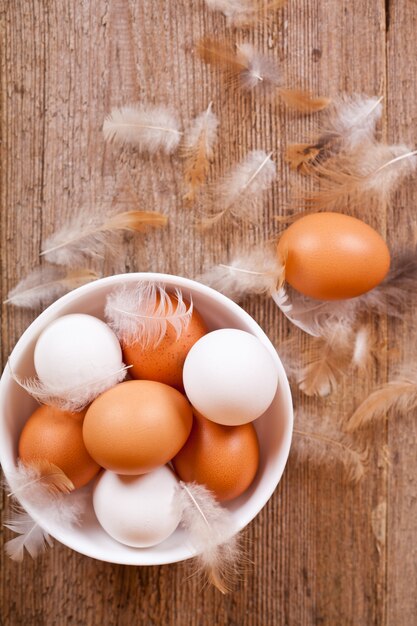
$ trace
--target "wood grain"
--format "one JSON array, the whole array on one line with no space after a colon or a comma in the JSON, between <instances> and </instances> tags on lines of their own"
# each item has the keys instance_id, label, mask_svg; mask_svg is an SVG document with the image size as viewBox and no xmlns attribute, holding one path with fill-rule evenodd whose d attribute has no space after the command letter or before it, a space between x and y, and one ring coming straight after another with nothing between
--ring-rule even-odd
<instances>
[{"instance_id":1,"label":"wood grain","mask_svg":"<svg viewBox=\"0 0 417 626\"><path fill-rule=\"evenodd\" d=\"M387 587L388 591L387 608L389 623L404 626L415 621L417 610L416 577L417 537L417 508L416 489L417 461L416 457L417 421L412 419L404 421L391 419L388 425L388 440L392 463L388 479L389 495L387 513L387 534L388 554ZM393 142L403 142L415 149L416 141L417 106L412 96L417 60L411 35L417 27L417 4L411 1L402 0L391 5L387 43L387 77L388 141ZM392 246L400 251L408 248L416 249L417 237L415 210L417 195L415 183L400 190L396 196L395 203L388 213L388 229ZM412 309L401 329L394 323L390 329L390 342L400 348L402 357L407 360L415 358L415 345L407 340L407 334L403 328L413 328L415 315Z\"/></svg>"},{"instance_id":2,"label":"wood grain","mask_svg":"<svg viewBox=\"0 0 417 626\"><path fill-rule=\"evenodd\" d=\"M1 0L1 270L0 274L2 298L37 262L42 241L82 207L122 203L127 188L144 208L169 213L169 229L126 241L124 258L97 267L106 274L122 271L161 271L193 277L243 244L248 248L274 231L272 215L284 212L299 178L289 172L281 154L287 142L307 137L315 119L301 117L254 97L244 97L225 90L217 72L202 65L193 52L193 42L205 33L234 41L251 41L280 60L287 81L324 95L352 92L386 95L386 115L380 133L391 141L416 143L417 104L414 96L417 7L414 1L292 0L270 23L252 31L227 31L223 17L205 10L203 0L98 0L94 2L47 0ZM92 561L58 544L41 558L18 565L8 560L1 550L1 626L130 625L328 626L371 625L409 626L416 618L416 424L391 422L373 433L374 450L368 476L358 487L345 486L340 468L297 465L292 458L276 493L247 531L251 561L235 593L224 597L189 576L189 564L144 568L135 568ZM273 149L279 170L278 181L266 204L269 225L258 231L247 226L230 230L222 228L201 236L194 231L192 213L182 205L181 162L177 157L138 158L134 152L103 145L101 133L102 120L111 107L139 100L173 104L184 122L212 102L221 119L221 140L211 174L214 179L252 148ZM366 218L386 235L393 246L416 244L414 209L416 196L411 180L402 189L391 208L377 207ZM336 399L320 403L295 394L296 407L345 417L377 381L384 381L392 364L387 360L369 383L347 379ZM244 304L277 346L290 330L271 302L249 298ZM1 357L3 365L19 336L39 311L28 312L2 307ZM408 353L405 326L389 329L388 340ZM389 468L380 460L379 449L388 442L393 461ZM378 327L380 348L386 351L386 326ZM1 530L3 541L10 532Z\"/></svg>"}]
</instances>

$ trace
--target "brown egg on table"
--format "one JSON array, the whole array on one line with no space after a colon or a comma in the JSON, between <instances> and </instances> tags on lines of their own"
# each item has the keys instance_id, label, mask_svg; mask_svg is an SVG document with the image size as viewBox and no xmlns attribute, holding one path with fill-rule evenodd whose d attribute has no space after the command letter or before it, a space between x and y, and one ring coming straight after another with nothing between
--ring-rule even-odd
<instances>
[{"instance_id":1,"label":"brown egg on table","mask_svg":"<svg viewBox=\"0 0 417 626\"><path fill-rule=\"evenodd\" d=\"M29 418L22 431L19 442L19 456L24 463L37 460L45 460L59 467L73 483L76 488L84 486L97 474L101 467L93 460L85 447L82 434L83 420L86 412L74 413L67 412L46 405L38 408Z\"/></svg>"},{"instance_id":2,"label":"brown egg on table","mask_svg":"<svg viewBox=\"0 0 417 626\"><path fill-rule=\"evenodd\" d=\"M103 467L119 474L128 475L143 474L164 465L174 457L184 444L188 437L192 426L192 409L186 397L174 388L156 381L135 380L124 382L101 394L88 408L83 427L83 435L86 448L94 459Z\"/></svg>"},{"instance_id":3,"label":"brown egg on table","mask_svg":"<svg viewBox=\"0 0 417 626\"><path fill-rule=\"evenodd\" d=\"M252 423L235 426L226 426L215 423L194 412L193 426L189 438L183 447L173 460L174 469L183 482L196 482L205 486L214 493L219 501L228 501L240 496L250 486L254 479L259 465L259 445L255 429Z\"/></svg>"},{"instance_id":4,"label":"brown egg on table","mask_svg":"<svg viewBox=\"0 0 417 626\"><path fill-rule=\"evenodd\" d=\"M387 245L379 234L363 221L344 214L332 212L322 212L307 215L297 220L283 233L278 242L278 253L285 264L285 279L294 289L307 296L320 300L336 300L356 297L372 289L382 281L388 272L390 264L390 255Z\"/></svg>"},{"instance_id":5,"label":"brown egg on table","mask_svg":"<svg viewBox=\"0 0 417 626\"><path fill-rule=\"evenodd\" d=\"M166 333L161 342L155 347L143 347L140 343L126 344L122 345L124 362L132 367L128 370L133 379L151 380L161 382L183 391L182 374L185 359L190 349L208 330L204 321L197 310L193 308L192 316L187 327L183 330L178 338L175 329L168 324ZM169 295L174 307L176 303L175 296Z\"/></svg>"}]
</instances>

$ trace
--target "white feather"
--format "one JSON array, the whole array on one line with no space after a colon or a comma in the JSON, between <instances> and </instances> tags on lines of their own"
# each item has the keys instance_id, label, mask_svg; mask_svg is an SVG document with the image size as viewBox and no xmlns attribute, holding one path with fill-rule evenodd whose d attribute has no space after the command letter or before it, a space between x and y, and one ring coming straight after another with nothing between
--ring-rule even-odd
<instances>
[{"instance_id":1,"label":"white feather","mask_svg":"<svg viewBox=\"0 0 417 626\"><path fill-rule=\"evenodd\" d=\"M246 15L251 9L251 0L205 0L206 4L210 10L215 11L219 11L223 13L230 23L240 15L242 14Z\"/></svg>"},{"instance_id":2,"label":"white feather","mask_svg":"<svg viewBox=\"0 0 417 626\"><path fill-rule=\"evenodd\" d=\"M276 178L276 165L271 159L272 154L257 150L250 152L244 160L235 166L215 188L213 203L216 208L220 207L219 211L203 220L201 226L206 227L212 226L226 216L251 222L256 222L259 218L259 212L262 207L262 194L271 187Z\"/></svg>"},{"instance_id":3,"label":"white feather","mask_svg":"<svg viewBox=\"0 0 417 626\"><path fill-rule=\"evenodd\" d=\"M355 335L352 359L352 364L359 370L365 371L369 365L372 352L371 336L370 331L367 327L364 326L359 328Z\"/></svg>"},{"instance_id":4,"label":"white feather","mask_svg":"<svg viewBox=\"0 0 417 626\"><path fill-rule=\"evenodd\" d=\"M184 179L188 189L185 199L190 202L194 200L198 189L205 183L210 163L213 159L213 147L217 139L218 117L212 112L212 103L210 103L207 109L193 120L189 128L185 133L182 148L182 152L185 159Z\"/></svg>"},{"instance_id":5,"label":"white feather","mask_svg":"<svg viewBox=\"0 0 417 626\"><path fill-rule=\"evenodd\" d=\"M51 263L70 266L81 265L88 257L103 259L106 255L115 257L121 253L121 247L120 236L124 233L146 232L150 228L159 228L165 226L167 222L166 216L156 212L138 211L134 210L120 212L108 215L100 213L97 209L94 213L83 209L79 214L46 240L42 247L42 255Z\"/></svg>"},{"instance_id":6,"label":"white feather","mask_svg":"<svg viewBox=\"0 0 417 626\"><path fill-rule=\"evenodd\" d=\"M163 285L145 281L131 286L125 285L109 294L106 302L105 313L107 321L120 340L125 343L138 342L144 347L156 347L162 340L169 325L173 328L178 339L181 334L187 328L192 316L193 308L191 301L188 307L179 288L170 296ZM170 298L174 297L174 304Z\"/></svg>"},{"instance_id":7,"label":"white feather","mask_svg":"<svg viewBox=\"0 0 417 626\"><path fill-rule=\"evenodd\" d=\"M9 303L19 307L28 308L35 308L39 306L46 306L65 293L75 288L99 278L95 272L87 269L82 269L70 271L59 267L38 267L30 273L23 279L9 292L8 297L5 303Z\"/></svg>"},{"instance_id":8,"label":"white feather","mask_svg":"<svg viewBox=\"0 0 417 626\"><path fill-rule=\"evenodd\" d=\"M390 202L393 194L404 179L414 173L417 167L417 150L412 150L404 145L389 145L370 141L361 145L351 153L340 153L328 159L323 165L318 164L315 170L321 187L316 191L306 196L306 201L309 206L315 206L321 210L345 210L347 205L363 210L372 200L381 204Z\"/></svg>"},{"instance_id":9,"label":"white feather","mask_svg":"<svg viewBox=\"0 0 417 626\"><path fill-rule=\"evenodd\" d=\"M256 18L264 17L268 10L279 8L285 3L285 0L278 1L266 0L205 0L206 4L211 11L219 11L223 13L227 20L227 25L232 26L245 26L257 20Z\"/></svg>"},{"instance_id":10,"label":"white feather","mask_svg":"<svg viewBox=\"0 0 417 626\"><path fill-rule=\"evenodd\" d=\"M274 59L257 51L251 44L245 43L237 46L237 58L242 61L242 65L246 68L240 73L240 83L243 89L250 91L256 88L261 88L265 91L273 91L282 84L282 78L281 73Z\"/></svg>"},{"instance_id":11,"label":"white feather","mask_svg":"<svg viewBox=\"0 0 417 626\"><path fill-rule=\"evenodd\" d=\"M357 94L349 96L344 95L335 99L330 106L327 113L327 118L323 125L322 136L338 139L345 150L350 151L357 147L362 142L371 139L375 132L375 127L382 114L382 97L369 97Z\"/></svg>"},{"instance_id":12,"label":"white feather","mask_svg":"<svg viewBox=\"0 0 417 626\"><path fill-rule=\"evenodd\" d=\"M16 383L26 391L40 403L54 406L65 411L77 412L83 409L102 393L108 389L123 381L130 366L121 365L123 366L115 371L102 371L100 376L91 381L75 387L68 387L68 381L63 380L61 385L47 385L43 383L37 378L21 378L10 368L12 376Z\"/></svg>"},{"instance_id":13,"label":"white feather","mask_svg":"<svg viewBox=\"0 0 417 626\"><path fill-rule=\"evenodd\" d=\"M234 257L229 264L222 264L209 269L196 279L238 302L247 295L254 294L271 294L276 290L281 278L283 268L274 249L267 245L246 253L243 252Z\"/></svg>"},{"instance_id":14,"label":"white feather","mask_svg":"<svg viewBox=\"0 0 417 626\"><path fill-rule=\"evenodd\" d=\"M138 104L113 109L110 114L105 120L103 126L103 133L106 141L133 145L143 152L156 153L159 149L169 155L177 148L181 138L180 126L177 117L171 109L161 106L147 106Z\"/></svg>"},{"instance_id":15,"label":"white feather","mask_svg":"<svg viewBox=\"0 0 417 626\"><path fill-rule=\"evenodd\" d=\"M297 327L314 337L320 337L320 328L316 320L315 316L320 310L322 303L310 300L308 306L302 295L300 294L290 296L287 288L283 285L280 289L271 294L274 301L278 307L288 320Z\"/></svg>"},{"instance_id":16,"label":"white feather","mask_svg":"<svg viewBox=\"0 0 417 626\"><path fill-rule=\"evenodd\" d=\"M231 531L232 525L231 513L217 502L213 494L201 485L180 482L180 487L176 506L180 507L182 524L187 531L194 546L199 552L198 559L210 582L225 594L228 590L228 579L233 577L236 572L237 562L240 556L240 551L238 539Z\"/></svg>"},{"instance_id":17,"label":"white feather","mask_svg":"<svg viewBox=\"0 0 417 626\"><path fill-rule=\"evenodd\" d=\"M60 468L44 459L40 458L24 464L19 458L16 468L9 472L7 486L12 490L7 496L18 498L23 497L32 502L43 504L43 500L49 501L53 494L64 493L68 493L74 489L74 485Z\"/></svg>"},{"instance_id":18,"label":"white feather","mask_svg":"<svg viewBox=\"0 0 417 626\"><path fill-rule=\"evenodd\" d=\"M391 270L382 283L370 291L360 296L344 300L332 301L320 301L308 297L287 286L272 294L273 299L284 314L293 324L314 337L323 337L331 326L342 324L347 328L352 329L360 316L365 313L371 312L377 315L387 315L391 317L402 317L404 307L413 306L416 292L415 288L417 273L417 259L415 251L411 251L394 260Z\"/></svg>"},{"instance_id":19,"label":"white feather","mask_svg":"<svg viewBox=\"0 0 417 626\"><path fill-rule=\"evenodd\" d=\"M371 166L369 162L369 154L366 148L358 158L357 168L360 175L364 176L364 186L371 191L376 193L384 197L389 197L401 181L408 176L414 173L417 167L417 151L413 151L407 145L393 145L387 146L383 144L376 144L372 146L372 151Z\"/></svg>"},{"instance_id":20,"label":"white feather","mask_svg":"<svg viewBox=\"0 0 417 626\"><path fill-rule=\"evenodd\" d=\"M217 138L217 131L219 123L218 117L212 110L212 104L211 102L208 108L194 119L184 133L183 144L185 151L193 151L200 141L203 136L205 151L208 159L210 160L213 155L213 147Z\"/></svg>"},{"instance_id":21,"label":"white feather","mask_svg":"<svg viewBox=\"0 0 417 626\"><path fill-rule=\"evenodd\" d=\"M103 259L106 252L110 255L115 254L117 250L112 241L108 239L109 231L105 225L106 220L101 214L82 213L71 220L58 231L46 239L42 247L42 251L41 255L49 262L60 265L71 266L84 263L86 258L96 258Z\"/></svg>"},{"instance_id":22,"label":"white feather","mask_svg":"<svg viewBox=\"0 0 417 626\"><path fill-rule=\"evenodd\" d=\"M41 528L30 516L25 510L16 508L12 516L5 521L4 526L19 535L9 540L5 544L5 549L8 556L13 560L19 562L23 561L25 548L30 556L34 559L46 549L47 545L52 546L53 544L52 540L48 533Z\"/></svg>"},{"instance_id":23,"label":"white feather","mask_svg":"<svg viewBox=\"0 0 417 626\"><path fill-rule=\"evenodd\" d=\"M21 498L43 517L58 525L68 528L78 525L87 508L88 500L87 489L79 489L69 494L51 492L50 485L39 480L39 471L31 465L27 466L19 462L16 468L8 472L8 480L5 485L11 493L14 503L10 515L3 525L19 535L5 543L6 551L10 558L16 561L22 561L25 548L32 558L35 558L44 551L47 545L52 546L52 540L47 532L41 528L20 505L18 498Z\"/></svg>"}]
</instances>

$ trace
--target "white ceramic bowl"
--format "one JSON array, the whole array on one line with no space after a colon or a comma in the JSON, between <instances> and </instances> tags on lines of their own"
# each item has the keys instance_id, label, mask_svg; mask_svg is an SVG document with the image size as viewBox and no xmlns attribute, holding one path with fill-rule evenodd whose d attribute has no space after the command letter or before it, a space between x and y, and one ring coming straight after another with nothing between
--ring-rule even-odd
<instances>
[{"instance_id":1,"label":"white ceramic bowl","mask_svg":"<svg viewBox=\"0 0 417 626\"><path fill-rule=\"evenodd\" d=\"M290 389L284 369L274 347L257 323L236 304L221 294L195 281L170 275L147 273L134 273L107 277L81 287L62 297L44 311L26 330L16 345L10 357L11 367L21 376L34 376L33 354L36 341L42 330L56 318L69 313L86 313L102 318L106 296L114 287L142 280L163 282L167 287L180 287L185 295L191 294L195 306L205 320L210 330L225 327L241 329L250 332L262 341L271 353L278 373L279 381L276 397L267 412L254 422L260 443L260 466L254 482L242 496L227 505L232 513L233 530L237 532L244 528L259 512L270 498L281 478L288 456L291 442L293 423L293 413ZM144 549L136 549L120 544L107 535L99 525L90 504L80 527L70 529L59 527L39 511L28 505L22 497L21 503L37 522L53 537L73 550L90 557L109 562L132 565L155 565L177 562L195 556L196 552L184 531L180 528L168 539L155 547ZM6 478L15 466L19 436L24 424L37 405L35 401L13 381L7 366L0 381L0 459Z\"/></svg>"}]
</instances>

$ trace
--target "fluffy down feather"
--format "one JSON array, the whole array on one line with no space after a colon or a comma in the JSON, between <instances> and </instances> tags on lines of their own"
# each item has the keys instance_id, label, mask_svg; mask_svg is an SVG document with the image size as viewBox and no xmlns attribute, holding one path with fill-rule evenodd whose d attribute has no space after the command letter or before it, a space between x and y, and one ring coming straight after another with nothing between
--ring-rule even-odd
<instances>
[{"instance_id":1,"label":"fluffy down feather","mask_svg":"<svg viewBox=\"0 0 417 626\"><path fill-rule=\"evenodd\" d=\"M201 223L202 229L211 227L225 218L239 220L245 220L249 222L255 222L259 220L263 193L271 187L276 178L276 165L271 159L272 153L267 154L263 151L251 151L242 162L233 167L231 171L213 188L211 203L213 207L221 207L218 211L203 219Z\"/></svg>"},{"instance_id":2,"label":"fluffy down feather","mask_svg":"<svg viewBox=\"0 0 417 626\"><path fill-rule=\"evenodd\" d=\"M176 303L172 302L170 295L163 285L150 282L141 282L131 286L126 285L113 291L107 298L105 310L106 319L120 340L125 343L137 342L144 347L156 347L162 340L169 325L175 330L177 338L186 330L191 320L193 309L192 301L187 305L180 290L176 289L172 295Z\"/></svg>"},{"instance_id":3,"label":"fluffy down feather","mask_svg":"<svg viewBox=\"0 0 417 626\"><path fill-rule=\"evenodd\" d=\"M230 585L236 574L238 560L242 556L237 535L231 534L232 522L230 511L221 506L216 500L213 494L201 485L181 482L178 496L177 505L181 511L182 524L187 531L194 546L199 552L197 559L202 570L212 584L225 595L230 589Z\"/></svg>"},{"instance_id":4,"label":"fluffy down feather","mask_svg":"<svg viewBox=\"0 0 417 626\"><path fill-rule=\"evenodd\" d=\"M89 404L102 393L108 389L123 381L130 366L122 366L119 370L108 372L103 371L97 379L76 387L68 387L68 381L64 380L60 386L53 386L44 384L37 378L29 378L23 379L17 375L9 364L11 374L16 383L26 391L40 403L54 406L64 411L79 412Z\"/></svg>"},{"instance_id":5,"label":"fluffy down feather","mask_svg":"<svg viewBox=\"0 0 417 626\"><path fill-rule=\"evenodd\" d=\"M392 145L369 143L350 154L340 154L329 159L323 165L319 165L313 170L319 182L320 188L305 198L306 204L324 210L346 210L347 206L362 209L369 206L371 200L383 205L389 203L393 194L405 178L413 173L417 167L417 151L413 151L404 145Z\"/></svg>"},{"instance_id":6,"label":"fluffy down feather","mask_svg":"<svg viewBox=\"0 0 417 626\"><path fill-rule=\"evenodd\" d=\"M135 146L141 152L155 153L159 150L167 154L173 153L178 146L182 135L177 117L171 109L161 106L149 106L136 104L113 109L110 114L105 120L103 126L103 133L105 141L118 143L122 145L129 144Z\"/></svg>"},{"instance_id":7,"label":"fluffy down feather","mask_svg":"<svg viewBox=\"0 0 417 626\"><path fill-rule=\"evenodd\" d=\"M276 291L282 279L284 269L279 260L274 247L266 245L248 252L242 252L234 257L229 264L221 264L208 270L196 279L233 299L239 303L246 295L257 294L270 294Z\"/></svg>"},{"instance_id":8,"label":"fluffy down feather","mask_svg":"<svg viewBox=\"0 0 417 626\"><path fill-rule=\"evenodd\" d=\"M19 307L32 309L41 306L46 306L65 293L99 278L99 275L93 271L88 269L77 269L69 270L59 267L53 267L48 266L37 268L31 272L23 279L9 292L8 297L5 303L9 303Z\"/></svg>"},{"instance_id":9,"label":"fluffy down feather","mask_svg":"<svg viewBox=\"0 0 417 626\"><path fill-rule=\"evenodd\" d=\"M212 110L212 103L210 103L208 109L195 118L185 133L182 148L183 155L185 159L185 166L184 177L188 190L185 199L190 202L194 200L198 189L203 185L206 179L209 165L213 158L213 147L217 139L218 119Z\"/></svg>"},{"instance_id":10,"label":"fluffy down feather","mask_svg":"<svg viewBox=\"0 0 417 626\"><path fill-rule=\"evenodd\" d=\"M60 265L72 266L82 264L86 258L102 258L106 255L115 257L120 253L122 245L118 236L124 232L145 232L150 228L159 228L165 226L167 222L167 217L157 212L137 211L128 211L105 216L100 213L92 213L82 210L80 214L71 220L55 233L48 238L43 245L41 254L47 261Z\"/></svg>"}]
</instances>

